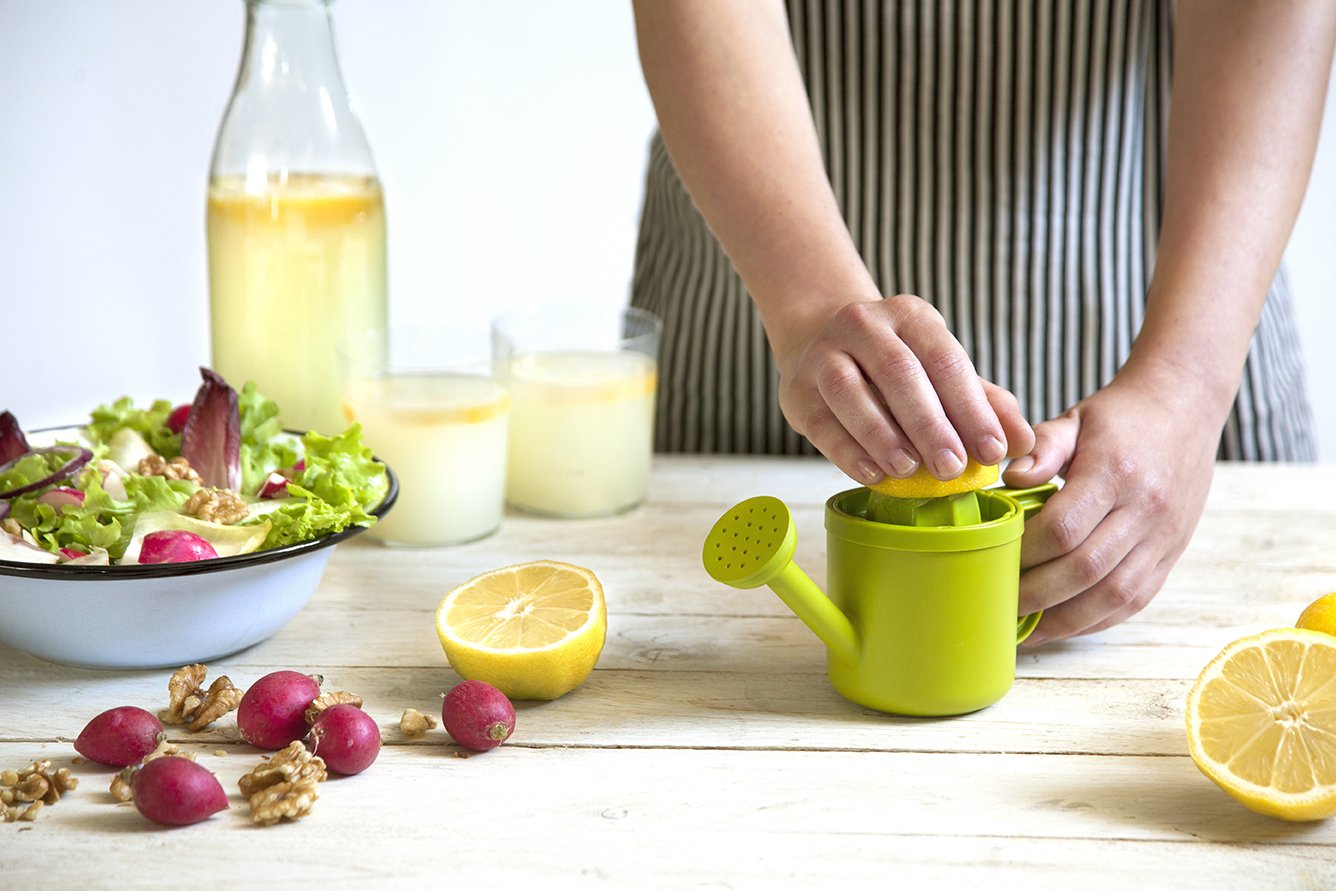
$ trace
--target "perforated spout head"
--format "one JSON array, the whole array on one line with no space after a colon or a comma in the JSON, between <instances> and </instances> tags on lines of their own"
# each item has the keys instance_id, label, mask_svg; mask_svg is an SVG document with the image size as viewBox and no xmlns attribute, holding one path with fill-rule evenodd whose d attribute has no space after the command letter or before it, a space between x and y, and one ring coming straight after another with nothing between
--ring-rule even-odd
<instances>
[{"instance_id":1,"label":"perforated spout head","mask_svg":"<svg viewBox=\"0 0 1336 891\"><path fill-rule=\"evenodd\" d=\"M789 508L780 499L770 496L757 496L737 504L717 520L705 540L702 557L707 572L717 581L737 588L752 588L771 583L792 562L796 547L796 529Z\"/></svg>"}]
</instances>

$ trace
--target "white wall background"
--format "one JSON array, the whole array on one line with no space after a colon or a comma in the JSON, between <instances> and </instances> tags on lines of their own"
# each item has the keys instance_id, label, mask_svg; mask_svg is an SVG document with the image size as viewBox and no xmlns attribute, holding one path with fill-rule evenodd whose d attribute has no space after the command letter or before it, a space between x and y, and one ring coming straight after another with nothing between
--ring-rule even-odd
<instances>
[{"instance_id":1,"label":"white wall background","mask_svg":"<svg viewBox=\"0 0 1336 891\"><path fill-rule=\"evenodd\" d=\"M124 394L187 400L197 384L194 367L209 361L204 232L205 182L213 139L239 62L244 17L242 0L0 0L0 401L28 428L76 420L96 403ZM623 303L628 293L645 152L654 117L639 72L628 0L470 2L453 0L337 0L335 12L343 68L361 108L387 194L393 320L479 324L494 312L551 299ZM1309 355L1311 392L1320 420L1324 461L1336 461L1336 292L1336 93L1333 89L1315 177L1288 255Z\"/></svg>"}]
</instances>

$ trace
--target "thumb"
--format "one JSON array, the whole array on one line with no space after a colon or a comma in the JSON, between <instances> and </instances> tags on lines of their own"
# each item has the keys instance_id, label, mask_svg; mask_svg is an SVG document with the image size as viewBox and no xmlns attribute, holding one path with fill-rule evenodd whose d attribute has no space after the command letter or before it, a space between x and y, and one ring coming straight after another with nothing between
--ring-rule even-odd
<instances>
[{"instance_id":1,"label":"thumb","mask_svg":"<svg viewBox=\"0 0 1336 891\"><path fill-rule=\"evenodd\" d=\"M1073 410L1034 427L1035 445L1029 454L1011 461L1004 473L1004 481L1008 486L1023 488L1041 484L1065 472L1074 454L1080 425L1079 415Z\"/></svg>"}]
</instances>

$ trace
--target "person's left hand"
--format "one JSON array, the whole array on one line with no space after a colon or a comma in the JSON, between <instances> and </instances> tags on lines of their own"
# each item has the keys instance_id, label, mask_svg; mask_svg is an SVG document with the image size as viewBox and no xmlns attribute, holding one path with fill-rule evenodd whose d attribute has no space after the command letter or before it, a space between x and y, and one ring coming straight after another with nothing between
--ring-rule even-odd
<instances>
[{"instance_id":1,"label":"person's left hand","mask_svg":"<svg viewBox=\"0 0 1336 891\"><path fill-rule=\"evenodd\" d=\"M1030 487L1061 474L1066 483L1028 523L1022 540L1020 613L1045 610L1041 623L1026 642L1028 646L1105 629L1132 616L1151 602L1187 545L1201 515L1212 476L1220 429L1215 412L1185 397L1183 381L1116 380L1059 417L1035 426L1036 444L1030 456L1011 462L1004 479L1012 487Z\"/></svg>"}]
</instances>

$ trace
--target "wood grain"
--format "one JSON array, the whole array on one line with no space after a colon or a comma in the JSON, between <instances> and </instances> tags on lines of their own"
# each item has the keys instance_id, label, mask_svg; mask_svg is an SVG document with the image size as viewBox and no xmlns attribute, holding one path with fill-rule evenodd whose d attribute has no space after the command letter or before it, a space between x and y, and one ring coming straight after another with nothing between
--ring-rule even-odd
<instances>
[{"instance_id":1,"label":"wood grain","mask_svg":"<svg viewBox=\"0 0 1336 891\"><path fill-rule=\"evenodd\" d=\"M881 715L840 699L824 678L824 649L767 589L738 591L713 583L698 564L700 543L714 519L736 500L767 492L790 502L799 532L798 562L824 583L823 501L849 482L822 460L667 456L656 461L649 504L621 517L565 522L509 514L499 535L466 546L405 552L358 540L339 546L310 605L272 639L209 667L244 686L277 667L322 673L328 688L358 691L385 734L383 754L367 774L327 782L311 818L268 830L249 826L234 783L262 754L240 741L231 715L197 737L173 727L171 737L196 751L232 795L233 809L195 827L160 831L105 793L112 770L77 763L82 786L31 824L0 824L0 887L183 887L200 880L243 884L309 882L338 887L486 881L551 887L680 888L966 885L1321 888L1336 886L1336 822L1294 825L1251 814L1215 787L1187 759L1182 704L1196 672L1230 639L1292 622L1305 603L1336 586L1336 499L1301 498L1336 488L1336 467L1220 465L1195 539L1154 602L1134 619L1098 635L1019 652L1016 685L996 706L959 718L930 720ZM516 735L498 750L464 759L442 730L411 740L396 729L403 708L436 711L440 693L456 682L433 631L435 606L450 587L485 569L544 557L594 568L606 586L610 632L599 666L582 688L554 703L519 703ZM94 671L54 665L0 646L0 767L16 767L41 756L72 765L72 739L93 714L116 705L165 706L167 671Z\"/></svg>"}]
</instances>

